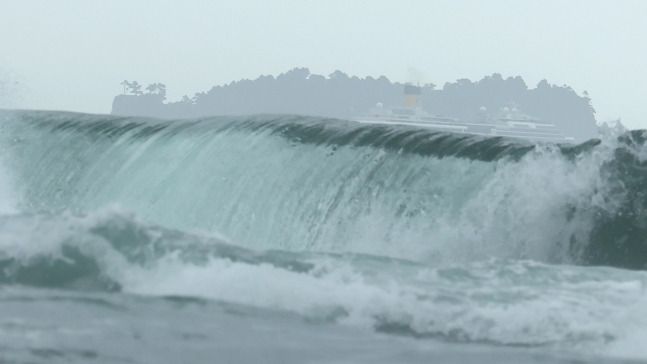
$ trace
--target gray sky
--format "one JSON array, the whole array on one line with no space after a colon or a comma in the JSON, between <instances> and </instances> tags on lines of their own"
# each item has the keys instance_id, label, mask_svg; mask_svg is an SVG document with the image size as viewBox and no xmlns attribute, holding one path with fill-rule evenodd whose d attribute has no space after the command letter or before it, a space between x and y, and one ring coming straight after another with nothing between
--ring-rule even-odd
<instances>
[{"instance_id":1,"label":"gray sky","mask_svg":"<svg viewBox=\"0 0 647 364\"><path fill-rule=\"evenodd\" d=\"M496 71L505 77L521 75L532 88L543 78L554 84L570 86L579 93L588 90L599 120L619 118L630 128L647 128L647 105L645 93L647 82L647 0L587 1L520 0L380 1L238 0L234 1L40 0L0 0L0 81L5 83L0 88L0 106L109 113L113 96L122 91L121 80L136 80L143 84L157 82L166 83L170 101L242 78L254 79L262 74L276 75L295 67L309 67L312 73L327 75L338 69L356 76L386 76L394 82L414 79L439 85L461 78L477 80Z\"/></svg>"}]
</instances>

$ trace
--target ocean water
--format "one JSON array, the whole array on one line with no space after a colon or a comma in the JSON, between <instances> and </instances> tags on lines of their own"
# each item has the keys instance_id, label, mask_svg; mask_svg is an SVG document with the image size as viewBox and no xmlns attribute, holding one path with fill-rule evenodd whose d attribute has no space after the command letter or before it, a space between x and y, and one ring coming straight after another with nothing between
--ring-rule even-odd
<instances>
[{"instance_id":1,"label":"ocean water","mask_svg":"<svg viewBox=\"0 0 647 364\"><path fill-rule=\"evenodd\" d=\"M613 128L601 129L601 138L576 145L538 145L525 141L446 134L404 127L362 125L337 120L291 116L218 117L195 120L165 121L102 115L0 110L0 363L440 363L638 363L647 360L647 133Z\"/></svg>"}]
</instances>

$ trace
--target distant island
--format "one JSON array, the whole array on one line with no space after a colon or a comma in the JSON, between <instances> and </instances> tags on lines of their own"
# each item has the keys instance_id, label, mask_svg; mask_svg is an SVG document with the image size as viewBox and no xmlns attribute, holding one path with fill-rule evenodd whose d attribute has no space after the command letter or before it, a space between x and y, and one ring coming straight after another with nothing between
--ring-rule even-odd
<instances>
[{"instance_id":1,"label":"distant island","mask_svg":"<svg viewBox=\"0 0 647 364\"><path fill-rule=\"evenodd\" d=\"M198 117L218 115L273 114L295 114L349 119L367 112L379 103L387 107L396 107L402 105L404 83L392 82L384 76L360 78L336 71L327 77L310 73L309 68L296 68L276 76L260 76L254 80L245 79L220 86L215 86L205 92L196 93L193 97L184 96L180 101L166 102L166 85L159 83L148 85L145 89L136 81L123 81L124 93L113 98L112 114L128 116L143 116L169 119ZM468 120L477 120L484 109L493 112L504 108L517 110L530 117L555 124L564 134L586 139L597 136L595 111L585 90L580 97L571 87L551 85L544 79L534 88L529 88L520 76L504 78L496 73L477 82L462 78L439 89L432 83L422 85L420 106L430 114Z\"/></svg>"}]
</instances>

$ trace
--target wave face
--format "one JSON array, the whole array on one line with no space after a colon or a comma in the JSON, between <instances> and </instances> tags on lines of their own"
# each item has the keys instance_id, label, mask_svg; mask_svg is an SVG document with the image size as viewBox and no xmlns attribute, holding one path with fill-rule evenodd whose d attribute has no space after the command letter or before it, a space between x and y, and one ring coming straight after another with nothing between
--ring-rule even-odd
<instances>
[{"instance_id":1,"label":"wave face","mask_svg":"<svg viewBox=\"0 0 647 364\"><path fill-rule=\"evenodd\" d=\"M290 116L225 117L185 121L167 121L49 112L3 112L1 116L3 164L13 186L13 208L26 212L87 214L114 203L148 221L182 231L198 230L222 234L238 244L249 248L320 252L351 252L410 259L437 264L478 261L485 259L531 259L542 262L613 266L642 269L647 262L647 172L645 135L641 130L614 135L575 146L540 145L503 139L453 135L403 127L362 125L344 121Z\"/></svg>"}]
</instances>

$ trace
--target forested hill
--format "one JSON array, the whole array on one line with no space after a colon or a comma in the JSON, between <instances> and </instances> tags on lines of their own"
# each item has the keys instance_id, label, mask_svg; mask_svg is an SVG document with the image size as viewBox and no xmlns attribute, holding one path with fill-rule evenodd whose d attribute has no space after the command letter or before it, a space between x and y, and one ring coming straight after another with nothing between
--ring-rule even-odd
<instances>
[{"instance_id":1,"label":"forested hill","mask_svg":"<svg viewBox=\"0 0 647 364\"><path fill-rule=\"evenodd\" d=\"M170 102L166 101L166 86L158 83L149 85L145 90L136 82L123 81L124 94L116 96L113 102L112 113L117 115L144 116L163 118L185 118L215 115L233 115L266 113L277 114L293 114L348 118L367 112L379 102L386 107L396 107L402 104L404 84L390 81L385 77L351 77L340 71L336 71L327 77L310 73L308 68L296 68L277 76L261 76L254 80L242 80L219 86L215 86L205 92L196 93L193 97L185 96L180 101ZM421 85L422 90L421 107L431 114L449 116L465 120L476 120L484 108L492 113L505 108L515 109L533 118L556 123L567 135L596 135L594 111L587 94L579 95L571 87L551 85L544 79L535 88L529 88L520 76L504 78L496 73L475 83L465 78L446 84L440 89L432 84Z\"/></svg>"}]
</instances>

